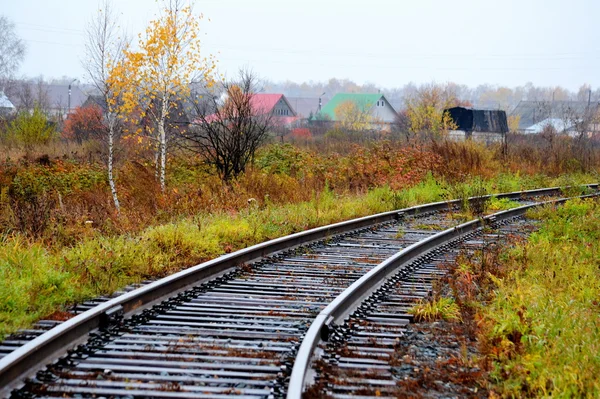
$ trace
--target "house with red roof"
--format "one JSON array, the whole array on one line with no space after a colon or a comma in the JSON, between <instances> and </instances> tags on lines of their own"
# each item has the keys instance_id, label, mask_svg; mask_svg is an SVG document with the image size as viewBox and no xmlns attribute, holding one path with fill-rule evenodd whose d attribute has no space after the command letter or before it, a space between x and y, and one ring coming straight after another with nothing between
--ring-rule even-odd
<instances>
[{"instance_id":1,"label":"house with red roof","mask_svg":"<svg viewBox=\"0 0 600 399\"><path fill-rule=\"evenodd\" d=\"M253 94L250 101L254 112L258 115L264 115L270 113L273 117L273 122L279 126L288 126L298 119L298 116L288 100L283 94L265 94L259 93L257 94Z\"/></svg>"},{"instance_id":2,"label":"house with red roof","mask_svg":"<svg viewBox=\"0 0 600 399\"><path fill-rule=\"evenodd\" d=\"M271 121L275 127L288 127L294 122L299 119L299 117L289 102L283 94L252 94L250 98L250 105L252 109L252 113L257 116L267 115L271 114ZM216 113L194 121L194 124L203 124L202 120L206 123L211 123L218 120L221 117Z\"/></svg>"}]
</instances>

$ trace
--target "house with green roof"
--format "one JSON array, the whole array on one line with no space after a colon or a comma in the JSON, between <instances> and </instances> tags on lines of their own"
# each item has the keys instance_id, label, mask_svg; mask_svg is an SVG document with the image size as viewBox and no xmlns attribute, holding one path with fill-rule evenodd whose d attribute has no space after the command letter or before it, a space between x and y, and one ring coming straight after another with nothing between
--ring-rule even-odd
<instances>
[{"instance_id":1,"label":"house with green roof","mask_svg":"<svg viewBox=\"0 0 600 399\"><path fill-rule=\"evenodd\" d=\"M374 94L354 93L338 93L322 108L321 115L329 120L340 122L343 117L343 104L348 103L352 103L358 112L363 113L372 117L372 124L385 125L393 123L398 115L384 95L378 93Z\"/></svg>"}]
</instances>

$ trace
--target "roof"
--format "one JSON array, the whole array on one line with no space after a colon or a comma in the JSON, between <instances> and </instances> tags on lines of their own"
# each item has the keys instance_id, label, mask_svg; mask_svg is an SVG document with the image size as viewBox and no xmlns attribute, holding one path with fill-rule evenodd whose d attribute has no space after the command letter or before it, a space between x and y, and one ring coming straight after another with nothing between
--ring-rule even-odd
<instances>
[{"instance_id":1,"label":"roof","mask_svg":"<svg viewBox=\"0 0 600 399\"><path fill-rule=\"evenodd\" d=\"M271 111L283 95L281 94L253 94L250 100L250 104L254 110L264 110L266 113Z\"/></svg>"},{"instance_id":2,"label":"roof","mask_svg":"<svg viewBox=\"0 0 600 399\"><path fill-rule=\"evenodd\" d=\"M81 107L85 107L92 106L92 105L100 107L100 109L104 112L106 112L107 108L107 104L106 104L104 96L100 95L89 95L85 102L81 105Z\"/></svg>"},{"instance_id":3,"label":"roof","mask_svg":"<svg viewBox=\"0 0 600 399\"><path fill-rule=\"evenodd\" d=\"M294 109L286 98L283 94L265 94L260 93L256 94L253 94L250 100L251 106L255 112L259 112L267 113L271 112L277 103L282 99L287 105L294 114L291 116L296 116Z\"/></svg>"},{"instance_id":4,"label":"roof","mask_svg":"<svg viewBox=\"0 0 600 399\"><path fill-rule=\"evenodd\" d=\"M0 92L0 108L7 109L12 109L16 108L14 106L5 94L1 91Z\"/></svg>"},{"instance_id":5,"label":"roof","mask_svg":"<svg viewBox=\"0 0 600 399\"><path fill-rule=\"evenodd\" d=\"M59 108L67 108L69 101L69 92L68 85L50 84L44 84L41 87L47 101L47 105L52 109ZM82 105L87 99L88 95L81 90L78 86L72 85L71 88L71 96L70 103L72 109ZM33 94L39 92L38 83L26 83ZM15 106L20 106L21 102L18 95L13 95L11 100Z\"/></svg>"},{"instance_id":6,"label":"roof","mask_svg":"<svg viewBox=\"0 0 600 399\"><path fill-rule=\"evenodd\" d=\"M318 112L319 104L319 97L287 97L288 101L291 105L297 115L303 118L308 118L311 114L314 115ZM321 97L322 104L326 103Z\"/></svg>"},{"instance_id":7,"label":"roof","mask_svg":"<svg viewBox=\"0 0 600 399\"><path fill-rule=\"evenodd\" d=\"M583 116L588 109L588 106L596 109L600 107L600 103L596 102L578 101L521 101L510 114L514 116L520 116L519 125L519 129L523 130L542 121L556 117L561 117L570 113Z\"/></svg>"},{"instance_id":8,"label":"roof","mask_svg":"<svg viewBox=\"0 0 600 399\"><path fill-rule=\"evenodd\" d=\"M275 106L282 98L291 111L292 115L281 116L277 115L273 115L273 121L280 125L290 124L298 118L296 113L285 96L282 94L252 94L250 100L250 104L254 113L257 115L262 115L272 113ZM215 114L205 116L206 122L211 123L218 120L219 116ZM198 118L193 123L201 123Z\"/></svg>"},{"instance_id":9,"label":"roof","mask_svg":"<svg viewBox=\"0 0 600 399\"><path fill-rule=\"evenodd\" d=\"M552 127L556 132L563 132L569 130L573 125L568 123L564 120L559 118L548 118L529 127L524 129L524 133L534 133L532 134L540 133L548 126Z\"/></svg>"},{"instance_id":10,"label":"roof","mask_svg":"<svg viewBox=\"0 0 600 399\"><path fill-rule=\"evenodd\" d=\"M321 114L329 116L332 120L336 120L335 109L341 104L347 102L353 102L364 111L371 108L384 96L380 93L371 94L357 93L337 93L322 109ZM389 104L389 101L385 101Z\"/></svg>"},{"instance_id":11,"label":"roof","mask_svg":"<svg viewBox=\"0 0 600 399\"><path fill-rule=\"evenodd\" d=\"M457 130L462 130L468 132L483 132L500 133L504 134L509 132L507 120L506 112L502 110L485 110L460 107L455 107L444 110L448 112L457 126Z\"/></svg>"}]
</instances>

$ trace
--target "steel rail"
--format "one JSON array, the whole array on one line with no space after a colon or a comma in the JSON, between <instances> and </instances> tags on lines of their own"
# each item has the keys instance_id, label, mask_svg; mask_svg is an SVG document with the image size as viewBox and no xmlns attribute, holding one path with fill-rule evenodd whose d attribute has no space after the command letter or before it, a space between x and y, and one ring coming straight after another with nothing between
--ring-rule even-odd
<instances>
[{"instance_id":1,"label":"steel rail","mask_svg":"<svg viewBox=\"0 0 600 399\"><path fill-rule=\"evenodd\" d=\"M461 204L461 199L416 206L378 214L308 230L252 246L189 268L103 303L61 324L20 347L0 360L0 396L6 395L25 377L32 374L40 368L54 360L71 348L85 341L94 330L112 325L122 317L130 316L195 285L227 273L237 266L254 261L268 254L272 254L339 234L398 219L404 215L411 215L447 209ZM548 188L470 198L473 201L492 197L513 199L551 195L555 195L561 192L561 187ZM599 184L592 184L584 187L597 190Z\"/></svg>"},{"instance_id":2,"label":"steel rail","mask_svg":"<svg viewBox=\"0 0 600 399\"><path fill-rule=\"evenodd\" d=\"M332 324L337 324L355 310L365 299L379 288L389 277L398 272L399 268L418 257L455 239L474 231L488 223L511 218L522 215L532 208L552 204L561 204L572 198L562 198L534 204L526 205L516 208L500 212L464 223L431 236L408 247L389 258L368 272L352 284L338 296L324 309L316 316L303 339L295 360L288 387L287 399L301 399L304 389L310 382L311 363L317 348L321 341L327 341ZM598 197L599 193L580 196L576 198L585 198Z\"/></svg>"}]
</instances>

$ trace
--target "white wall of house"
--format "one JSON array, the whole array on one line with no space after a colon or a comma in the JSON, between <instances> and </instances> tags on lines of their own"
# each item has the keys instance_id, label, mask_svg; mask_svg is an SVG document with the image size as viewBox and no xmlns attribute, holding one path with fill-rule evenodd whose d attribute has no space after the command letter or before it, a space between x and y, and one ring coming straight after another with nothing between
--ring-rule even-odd
<instances>
[{"instance_id":1,"label":"white wall of house","mask_svg":"<svg viewBox=\"0 0 600 399\"><path fill-rule=\"evenodd\" d=\"M495 143L502 142L505 136L501 133L491 132L472 132L470 138L475 141L482 142L486 144L490 144ZM455 141L463 141L467 140L467 133L463 130L450 130L448 133L448 139Z\"/></svg>"},{"instance_id":2,"label":"white wall of house","mask_svg":"<svg viewBox=\"0 0 600 399\"><path fill-rule=\"evenodd\" d=\"M387 123L391 123L395 122L396 114L393 108L386 99L382 96L372 107L372 114L378 119L382 122Z\"/></svg>"}]
</instances>

